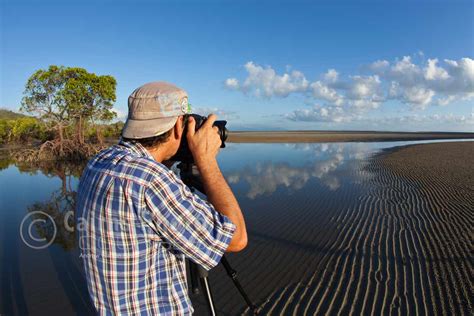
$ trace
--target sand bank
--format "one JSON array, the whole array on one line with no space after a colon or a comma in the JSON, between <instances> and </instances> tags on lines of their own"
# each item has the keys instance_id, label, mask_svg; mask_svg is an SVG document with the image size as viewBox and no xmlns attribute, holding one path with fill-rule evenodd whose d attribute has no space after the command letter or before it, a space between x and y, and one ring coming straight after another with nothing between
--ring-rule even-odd
<instances>
[{"instance_id":1,"label":"sand bank","mask_svg":"<svg viewBox=\"0 0 474 316\"><path fill-rule=\"evenodd\" d=\"M365 142L388 141L421 140L444 139L465 139L474 138L474 133L421 132L385 132L363 131L268 131L264 132L252 131L229 131L228 142L241 143L300 143L323 142Z\"/></svg>"}]
</instances>

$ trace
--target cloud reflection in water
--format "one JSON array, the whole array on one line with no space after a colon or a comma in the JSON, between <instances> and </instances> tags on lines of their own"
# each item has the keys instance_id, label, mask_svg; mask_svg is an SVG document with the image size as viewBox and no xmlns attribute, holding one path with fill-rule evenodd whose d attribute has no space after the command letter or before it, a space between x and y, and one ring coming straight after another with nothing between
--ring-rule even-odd
<instances>
[{"instance_id":1,"label":"cloud reflection in water","mask_svg":"<svg viewBox=\"0 0 474 316\"><path fill-rule=\"evenodd\" d=\"M276 191L278 187L284 187L290 190L298 190L304 187L309 180L314 178L319 179L322 184L326 186L331 190L337 190L341 185L341 178L334 172L349 160L361 160L366 158L370 151L367 145L363 144L347 144L342 143L328 144L322 144L286 144L291 150L308 152L307 157L310 160L301 166L293 166L286 162L281 162L265 161L257 162L253 165L248 165L241 170L228 173L226 179L232 184L236 184L240 182L245 182L251 187L246 195L248 198L253 199L261 195L269 195ZM291 157L288 157L288 161L291 161Z\"/></svg>"}]
</instances>

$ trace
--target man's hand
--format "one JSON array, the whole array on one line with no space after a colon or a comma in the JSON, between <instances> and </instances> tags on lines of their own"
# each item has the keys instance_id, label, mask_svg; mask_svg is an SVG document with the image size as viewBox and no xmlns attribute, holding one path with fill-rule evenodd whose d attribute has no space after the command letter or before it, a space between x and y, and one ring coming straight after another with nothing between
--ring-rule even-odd
<instances>
[{"instance_id":1,"label":"man's hand","mask_svg":"<svg viewBox=\"0 0 474 316\"><path fill-rule=\"evenodd\" d=\"M246 247L247 243L247 235L245 223L240 207L235 197L222 174L218 165L216 158L218 152L221 144L221 140L218 131L218 127L212 127L217 117L212 113L198 131L195 131L195 121L193 117L189 117L187 137L189 148L193 156L202 178L205 193L208 197L208 201L214 206L217 211L227 216L235 225L236 229L227 249L228 252L235 252L240 251Z\"/></svg>"},{"instance_id":2,"label":"man's hand","mask_svg":"<svg viewBox=\"0 0 474 316\"><path fill-rule=\"evenodd\" d=\"M201 127L196 132L196 120L191 116L189 118L187 135L186 135L189 147L190 150L198 167L202 164L205 164L215 159L221 145L221 140L218 132L219 128L213 125L217 118L216 114L211 114Z\"/></svg>"}]
</instances>

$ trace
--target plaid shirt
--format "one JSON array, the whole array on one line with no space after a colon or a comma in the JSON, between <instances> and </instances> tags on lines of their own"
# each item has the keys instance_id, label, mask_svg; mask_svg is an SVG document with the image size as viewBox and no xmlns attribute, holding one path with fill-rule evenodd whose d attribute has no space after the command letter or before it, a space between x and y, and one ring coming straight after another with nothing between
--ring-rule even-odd
<instances>
[{"instance_id":1,"label":"plaid shirt","mask_svg":"<svg viewBox=\"0 0 474 316\"><path fill-rule=\"evenodd\" d=\"M208 270L217 265L231 240L236 227L227 217L217 212L211 204L192 193L189 189L171 170L155 160L141 144L122 141L101 152L90 161L84 171L79 184L77 204L78 237L90 294L97 310L101 315L122 314L145 315L158 315L191 314L193 310L188 294L186 275L185 258L188 258Z\"/></svg>"}]
</instances>

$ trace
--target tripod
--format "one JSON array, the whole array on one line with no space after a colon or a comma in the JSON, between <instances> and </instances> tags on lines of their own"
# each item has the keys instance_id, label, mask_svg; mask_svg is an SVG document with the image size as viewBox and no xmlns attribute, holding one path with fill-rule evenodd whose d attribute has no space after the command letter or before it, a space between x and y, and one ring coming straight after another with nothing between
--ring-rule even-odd
<instances>
[{"instance_id":1,"label":"tripod","mask_svg":"<svg viewBox=\"0 0 474 316\"><path fill-rule=\"evenodd\" d=\"M191 283L191 289L194 294L199 294L199 286L201 286L211 315L215 316L216 314L215 305L208 277L208 273L205 269L189 260L187 260L189 267ZM205 194L203 186L198 174L193 172L195 165L190 162L179 162L178 167L181 179L193 192L197 190L202 193ZM223 255L220 262L221 262L227 274L232 280L235 286L245 301L253 315L257 315L257 308L251 301L237 278L237 271L231 267L225 255Z\"/></svg>"}]
</instances>

